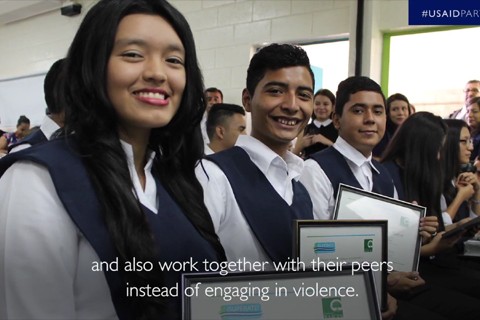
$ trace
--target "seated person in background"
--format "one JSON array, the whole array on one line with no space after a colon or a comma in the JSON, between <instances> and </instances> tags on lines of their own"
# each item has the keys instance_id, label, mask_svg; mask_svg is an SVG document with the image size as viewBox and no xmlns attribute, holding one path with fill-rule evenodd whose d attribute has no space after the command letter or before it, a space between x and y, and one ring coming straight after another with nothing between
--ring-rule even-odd
<instances>
[{"instance_id":1,"label":"seated person in background","mask_svg":"<svg viewBox=\"0 0 480 320\"><path fill-rule=\"evenodd\" d=\"M17 123L16 130L15 132L7 133L3 134L0 138L0 153L4 154L8 153L8 148L16 143L20 140L25 137L28 132L30 128L30 120L25 116L23 115L19 117Z\"/></svg>"},{"instance_id":2,"label":"seated person in background","mask_svg":"<svg viewBox=\"0 0 480 320\"><path fill-rule=\"evenodd\" d=\"M306 126L305 130L298 136L295 145L294 153L301 156L306 159L312 154L333 145L338 136L338 132L333 123L332 118L333 108L335 104L335 96L329 89L322 89L315 92L314 103L314 111L312 114L312 122Z\"/></svg>"},{"instance_id":3,"label":"seated person in background","mask_svg":"<svg viewBox=\"0 0 480 320\"><path fill-rule=\"evenodd\" d=\"M212 218L217 233L224 248L228 260L246 259L248 261L287 261L292 255L292 220L297 219L308 219L313 217L310 198L304 187L297 181L303 168L303 160L287 150L291 141L303 130L309 119L313 110L313 97L314 77L306 52L299 47L287 44L272 44L259 50L251 59L247 74L247 84L241 95L245 110L252 113L252 127L251 136L243 135L239 136L235 147L206 157L196 168L196 174L203 187L205 202Z\"/></svg>"},{"instance_id":4,"label":"seated person in background","mask_svg":"<svg viewBox=\"0 0 480 320\"><path fill-rule=\"evenodd\" d=\"M44 91L45 101L47 105L47 114L44 118L40 127L40 130L30 133L26 138L10 147L10 152L13 152L21 150L33 145L47 141L51 139L54 132L63 127L64 121L64 111L62 106L56 102L57 98L56 83L60 76L62 66L64 62L64 59L58 59L51 67L47 73L44 82Z\"/></svg>"},{"instance_id":5,"label":"seated person in background","mask_svg":"<svg viewBox=\"0 0 480 320\"><path fill-rule=\"evenodd\" d=\"M220 103L218 104L214 104L208 113L206 127L207 125L207 132L210 142L205 148L205 154L210 154L228 149L234 146L240 134L246 134L245 109L241 106L233 104L228 104Z\"/></svg>"},{"instance_id":6,"label":"seated person in background","mask_svg":"<svg viewBox=\"0 0 480 320\"><path fill-rule=\"evenodd\" d=\"M377 144L373 150L373 155L376 160L380 159L383 152L397 129L411 114L410 109L410 103L405 95L397 93L392 95L387 99L386 104L386 112L387 116L386 129L385 133L381 141Z\"/></svg>"},{"instance_id":7,"label":"seated person in background","mask_svg":"<svg viewBox=\"0 0 480 320\"><path fill-rule=\"evenodd\" d=\"M468 217L476 217L480 212L480 189L475 167L471 165L470 158L473 148L473 143L467 123L465 121L457 119L448 119L444 120L448 127L446 140L443 146L443 157L442 159L444 178L443 194L441 200L441 209L443 213L442 217L445 225L448 225ZM469 171L470 170L475 170L475 172Z\"/></svg>"},{"instance_id":8,"label":"seated person in background","mask_svg":"<svg viewBox=\"0 0 480 320\"><path fill-rule=\"evenodd\" d=\"M477 160L480 150L480 97L475 97L468 101L467 114L466 120L470 130L473 142L473 148L472 152L470 156L470 160L473 161Z\"/></svg>"}]
</instances>

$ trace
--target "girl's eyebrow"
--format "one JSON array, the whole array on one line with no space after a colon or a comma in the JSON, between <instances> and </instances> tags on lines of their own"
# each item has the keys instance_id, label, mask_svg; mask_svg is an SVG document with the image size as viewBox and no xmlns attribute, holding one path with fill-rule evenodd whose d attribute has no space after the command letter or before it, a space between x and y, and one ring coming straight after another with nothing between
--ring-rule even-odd
<instances>
[{"instance_id":1,"label":"girl's eyebrow","mask_svg":"<svg viewBox=\"0 0 480 320\"><path fill-rule=\"evenodd\" d=\"M148 42L142 39L136 38L121 38L115 41L115 45L121 45L119 46L126 45L136 45L144 47L148 46ZM177 51L181 53L184 53L184 47L178 44L169 44L167 48L168 51Z\"/></svg>"}]
</instances>

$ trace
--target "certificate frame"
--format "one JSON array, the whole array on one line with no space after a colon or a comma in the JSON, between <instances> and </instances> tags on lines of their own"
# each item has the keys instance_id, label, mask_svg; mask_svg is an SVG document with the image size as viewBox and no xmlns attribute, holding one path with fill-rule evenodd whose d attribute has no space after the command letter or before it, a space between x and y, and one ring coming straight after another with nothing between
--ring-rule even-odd
<instances>
[{"instance_id":1,"label":"certificate frame","mask_svg":"<svg viewBox=\"0 0 480 320\"><path fill-rule=\"evenodd\" d=\"M363 262L381 263L381 270L372 272L374 279L379 303L383 312L387 307L388 247L387 249L388 229L388 220L295 220L293 233L294 235L294 249L293 256L308 264L313 260L319 260L332 263L340 261L347 263L357 263L356 268Z\"/></svg>"},{"instance_id":2,"label":"certificate frame","mask_svg":"<svg viewBox=\"0 0 480 320\"><path fill-rule=\"evenodd\" d=\"M348 283L352 285L357 285L356 290L360 295L353 297L318 297L309 298L288 296L288 299L293 299L286 302L286 297L278 297L272 296L272 300L264 302L258 300L240 302L236 300L225 301L219 297L208 298L194 294L190 297L182 295L182 320L238 319L242 318L278 320L283 319L319 319L322 311L324 318L333 318L364 319L381 320L381 313L378 303L372 271L359 271L352 274L352 270L347 267L342 270L329 272L307 270L294 272L290 271L280 272L270 271L231 273L223 277L217 273L191 273L182 275L182 289L199 287L199 292L213 286L226 287L233 285L239 286L260 286L271 285L271 289L294 283L311 284L316 283L320 285L328 283L338 286ZM209 302L204 299L214 299ZM302 314L297 314L300 309ZM272 305L268 305L271 301Z\"/></svg>"},{"instance_id":3,"label":"certificate frame","mask_svg":"<svg viewBox=\"0 0 480 320\"><path fill-rule=\"evenodd\" d=\"M426 208L421 206L357 188L340 183L334 210L333 218L336 220L352 219L373 220L383 219L388 220L388 256L390 261L392 261L394 270L407 272L414 271L418 271L421 243L421 237L419 233L420 223L420 219L426 215Z\"/></svg>"}]
</instances>

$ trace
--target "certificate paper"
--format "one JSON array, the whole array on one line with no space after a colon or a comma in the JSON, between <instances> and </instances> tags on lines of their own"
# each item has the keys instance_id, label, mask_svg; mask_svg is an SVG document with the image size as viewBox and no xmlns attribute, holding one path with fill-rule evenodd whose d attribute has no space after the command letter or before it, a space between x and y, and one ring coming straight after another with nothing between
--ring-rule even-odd
<instances>
[{"instance_id":1,"label":"certificate paper","mask_svg":"<svg viewBox=\"0 0 480 320\"><path fill-rule=\"evenodd\" d=\"M354 220L320 221L319 220L295 220L294 235L295 240L294 251L294 256L298 258L312 268L311 261L334 262L345 262L349 264L354 264L353 269L360 268L363 262L368 262L372 264L372 269L377 270L373 272L378 300L384 311L387 306L387 274L388 270L387 247L387 220L378 221Z\"/></svg>"},{"instance_id":2,"label":"certificate paper","mask_svg":"<svg viewBox=\"0 0 480 320\"><path fill-rule=\"evenodd\" d=\"M363 271L352 274L351 270L328 272L320 271L276 272L242 273L221 276L217 274L183 274L183 292L193 291L198 288L197 294L183 297L183 320L209 320L266 319L270 320L291 319L324 319L335 318L355 320L365 319L380 320L381 316L374 290L372 273ZM318 293L321 287L327 287L337 289L348 287L355 288L355 296L317 295L311 296L314 292ZM242 292L246 294L239 297L234 293ZM279 292L279 287L287 290Z\"/></svg>"},{"instance_id":3,"label":"certificate paper","mask_svg":"<svg viewBox=\"0 0 480 320\"><path fill-rule=\"evenodd\" d=\"M339 190L334 211L334 219L388 220L388 259L393 262L393 268L397 271L417 271L419 258L419 254L421 243L421 238L419 234L420 218L425 216L426 208L406 202L380 195L342 184L340 184Z\"/></svg>"}]
</instances>

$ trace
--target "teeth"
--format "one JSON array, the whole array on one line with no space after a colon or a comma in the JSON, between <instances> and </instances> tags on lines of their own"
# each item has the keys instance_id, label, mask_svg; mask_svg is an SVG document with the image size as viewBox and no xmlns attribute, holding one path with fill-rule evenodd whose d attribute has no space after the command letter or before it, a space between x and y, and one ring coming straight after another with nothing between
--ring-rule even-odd
<instances>
[{"instance_id":1,"label":"teeth","mask_svg":"<svg viewBox=\"0 0 480 320\"><path fill-rule=\"evenodd\" d=\"M297 124L297 120L288 120L280 118L277 121L282 124L286 125L293 126Z\"/></svg>"},{"instance_id":2,"label":"teeth","mask_svg":"<svg viewBox=\"0 0 480 320\"><path fill-rule=\"evenodd\" d=\"M159 99L163 100L165 99L165 95L160 93L152 92L139 92L138 95L139 96L143 97Z\"/></svg>"}]
</instances>

